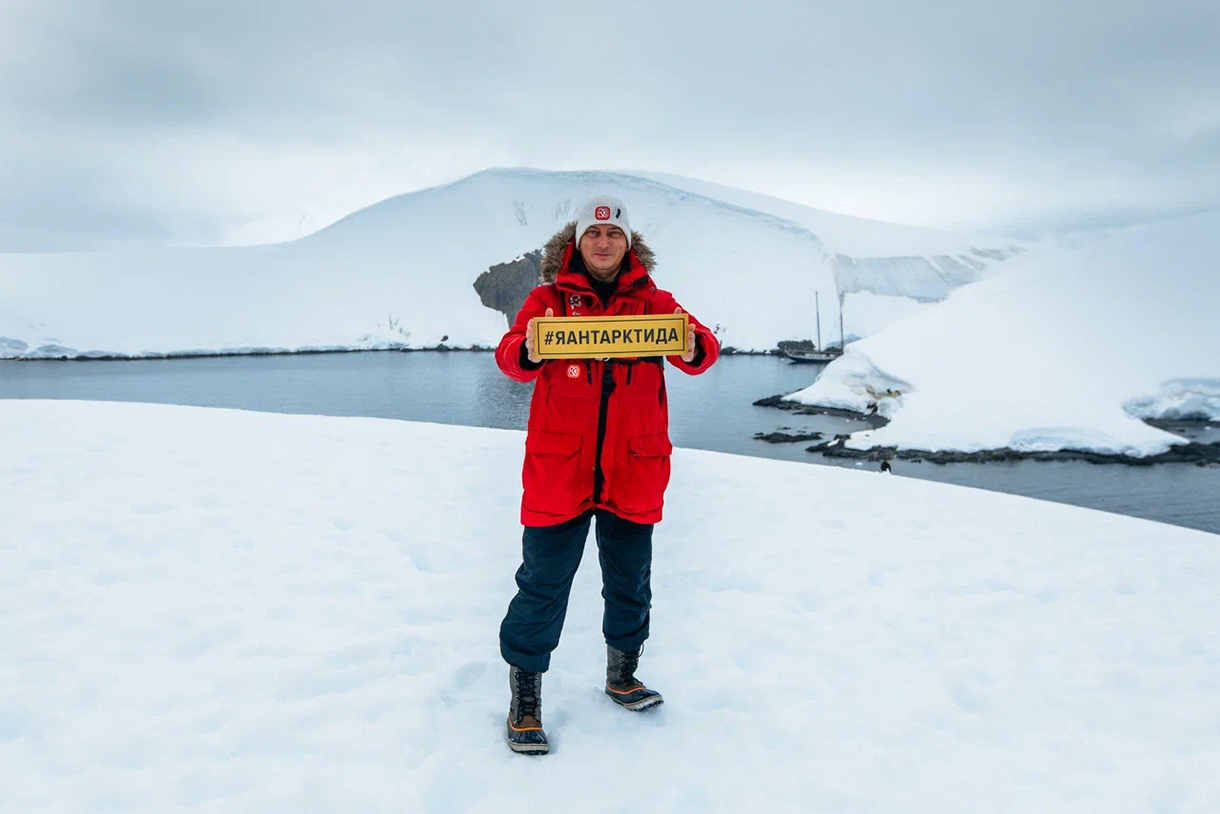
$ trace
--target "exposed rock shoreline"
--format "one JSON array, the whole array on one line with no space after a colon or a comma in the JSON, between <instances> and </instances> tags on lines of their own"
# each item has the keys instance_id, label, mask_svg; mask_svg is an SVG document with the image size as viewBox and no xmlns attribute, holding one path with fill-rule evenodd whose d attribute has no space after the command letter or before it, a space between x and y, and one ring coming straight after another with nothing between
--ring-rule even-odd
<instances>
[{"instance_id":1,"label":"exposed rock shoreline","mask_svg":"<svg viewBox=\"0 0 1220 814\"><path fill-rule=\"evenodd\" d=\"M1054 451L1020 451L1008 447L972 452L945 450L937 451L878 446L860 450L845 446L848 435L836 435L832 440L810 446L805 450L828 458L876 461L899 459L915 463L926 462L936 464L1013 462L1023 460L1050 461L1083 461L1095 464L1123 464L1131 466L1150 466L1160 464L1193 464L1199 466L1220 465L1220 442L1206 443L1192 440L1172 447L1163 453L1142 457L1080 449L1069 449ZM866 423L874 430L889 423L885 418L844 409L806 405L784 400L782 394L756 400L754 406L772 407L802 415L822 415L851 419ZM1149 425L1178 434L1187 429L1220 428L1220 422L1147 419ZM774 443L797 439L782 433L758 434L754 438Z\"/></svg>"},{"instance_id":2,"label":"exposed rock shoreline","mask_svg":"<svg viewBox=\"0 0 1220 814\"><path fill-rule=\"evenodd\" d=\"M81 352L71 348L65 348L54 351L43 351L38 355L0 356L0 362L46 362L137 361L262 356L294 356L393 352L410 353L486 353L495 351L495 347L476 345L464 347L441 344L425 347L397 346L366 348L305 348L296 350L277 348L256 348L215 351L179 351L162 353L122 354L99 352ZM721 349L721 355L763 356L776 355L777 351L745 351L727 347Z\"/></svg>"},{"instance_id":3,"label":"exposed rock shoreline","mask_svg":"<svg viewBox=\"0 0 1220 814\"><path fill-rule=\"evenodd\" d=\"M807 441L819 441L823 439L825 435L821 432L803 433L787 433L782 431L791 428L780 428L782 430L770 433L755 433L754 439L764 441L771 444L802 442Z\"/></svg>"},{"instance_id":4,"label":"exposed rock shoreline","mask_svg":"<svg viewBox=\"0 0 1220 814\"><path fill-rule=\"evenodd\" d=\"M842 437L834 441L809 447L807 451L820 454L829 458L878 461L896 459L937 464L1013 462L1023 460L1050 461L1082 461L1094 464L1123 464L1131 466L1150 466L1160 464L1194 464L1199 466L1220 465L1220 442L1206 444L1194 441L1174 446L1160 454L1141 457L1071 449L1035 452L1015 450L1007 447L973 452L919 450L877 446L862 450L845 447Z\"/></svg>"},{"instance_id":5,"label":"exposed rock shoreline","mask_svg":"<svg viewBox=\"0 0 1220 814\"><path fill-rule=\"evenodd\" d=\"M407 353L437 352L442 353L472 352L477 353L494 352L495 348L482 346L456 347L440 344L435 346L421 348L411 347L347 348L308 348L296 350L268 348L258 348L227 351L189 351L162 353L152 353L136 355L78 352L72 350L72 355L47 355L0 358L0 362L43 362L144 361L257 356L297 356L394 352Z\"/></svg>"},{"instance_id":6,"label":"exposed rock shoreline","mask_svg":"<svg viewBox=\"0 0 1220 814\"><path fill-rule=\"evenodd\" d=\"M882 416L867 414L856 411L829 407L805 405L789 401L784 401L781 394L763 398L753 402L754 406L775 408L801 415L822 415L859 421L868 424L871 429L876 429L886 425L888 421Z\"/></svg>"}]
</instances>

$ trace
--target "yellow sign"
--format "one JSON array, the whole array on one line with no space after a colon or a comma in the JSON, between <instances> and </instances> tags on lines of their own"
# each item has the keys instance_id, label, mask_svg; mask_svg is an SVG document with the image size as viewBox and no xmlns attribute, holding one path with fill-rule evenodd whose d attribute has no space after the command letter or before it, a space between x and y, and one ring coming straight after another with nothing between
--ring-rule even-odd
<instances>
[{"instance_id":1,"label":"yellow sign","mask_svg":"<svg viewBox=\"0 0 1220 814\"><path fill-rule=\"evenodd\" d=\"M681 355L685 353L689 322L687 313L680 314L619 317L540 317L534 319L534 352L540 359L605 358Z\"/></svg>"}]
</instances>

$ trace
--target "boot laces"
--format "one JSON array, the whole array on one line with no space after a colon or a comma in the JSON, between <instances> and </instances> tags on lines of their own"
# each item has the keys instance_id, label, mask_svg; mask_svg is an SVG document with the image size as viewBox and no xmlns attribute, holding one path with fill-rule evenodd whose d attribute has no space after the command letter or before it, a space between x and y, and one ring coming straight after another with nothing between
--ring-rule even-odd
<instances>
[{"instance_id":1,"label":"boot laces","mask_svg":"<svg viewBox=\"0 0 1220 814\"><path fill-rule=\"evenodd\" d=\"M517 670L515 674L515 690L518 701L516 718L518 722L525 717L539 718L540 699L538 674Z\"/></svg>"},{"instance_id":2,"label":"boot laces","mask_svg":"<svg viewBox=\"0 0 1220 814\"><path fill-rule=\"evenodd\" d=\"M632 681L638 668L640 656L642 655L643 649L642 645L640 649L634 652L622 651L618 651L619 655L616 659L616 675L614 681L617 684L624 685Z\"/></svg>"},{"instance_id":3,"label":"boot laces","mask_svg":"<svg viewBox=\"0 0 1220 814\"><path fill-rule=\"evenodd\" d=\"M628 653L624 659L622 667L623 677L625 681L633 678L639 664L640 652Z\"/></svg>"}]
</instances>

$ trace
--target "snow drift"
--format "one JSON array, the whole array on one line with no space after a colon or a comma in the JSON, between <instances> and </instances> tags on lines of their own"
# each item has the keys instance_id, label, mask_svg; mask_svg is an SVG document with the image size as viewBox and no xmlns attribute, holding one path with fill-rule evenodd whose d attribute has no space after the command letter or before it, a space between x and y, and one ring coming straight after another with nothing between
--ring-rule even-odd
<instances>
[{"instance_id":1,"label":"snow drift","mask_svg":"<svg viewBox=\"0 0 1220 814\"><path fill-rule=\"evenodd\" d=\"M850 346L847 354L826 368L813 386L789 396L796 402L864 411L874 406L892 421L883 428L853 435L849 447L893 446L915 449L974 451L1007 447L1029 451L1079 449L1139 456L1158 453L1183 440L1146 425L1143 418L1220 418L1220 242L1220 211L1128 230L1083 249L1035 252L1013 261L1004 275L955 291L945 302L892 324L872 337Z\"/></svg>"},{"instance_id":2,"label":"snow drift","mask_svg":"<svg viewBox=\"0 0 1220 814\"><path fill-rule=\"evenodd\" d=\"M189 808L216 812L707 811L1205 811L1220 797L1215 576L1220 572L1216 535L1077 508L904 478L685 450L676 450L666 518L655 535L653 631L640 674L665 693L667 705L644 717L618 710L600 691L605 665L596 552L578 573L563 639L544 684L545 718L555 751L543 760L513 756L501 740L509 689L495 639L521 552L517 514L522 433L358 418L327 418L146 405L0 401L4 437L0 489L0 811L163 812Z\"/></svg>"},{"instance_id":3,"label":"snow drift","mask_svg":"<svg viewBox=\"0 0 1220 814\"><path fill-rule=\"evenodd\" d=\"M829 215L789 203L779 215L640 177L607 173L556 173L526 170L499 170L480 173L450 185L400 196L360 211L308 237L288 243L248 247L147 249L32 255L0 255L0 357L129 355L286 350L494 345L506 326L505 316L484 306L472 286L479 273L540 247L594 190L613 194L628 202L634 227L646 235L659 256L658 282L673 290L683 304L719 331L723 343L743 349L772 349L779 340L812 336L814 292L821 296L824 338L837 335L840 248L825 242L810 226L850 221L852 229L838 228L852 248L867 249L870 229L879 251L941 249L950 243L962 257L981 251L1002 252L985 241ZM896 311L890 304L873 311L867 298L847 311L847 333L864 336ZM890 278L882 274L873 281L854 273L845 291L892 295ZM785 203L762 199L771 207Z\"/></svg>"}]
</instances>

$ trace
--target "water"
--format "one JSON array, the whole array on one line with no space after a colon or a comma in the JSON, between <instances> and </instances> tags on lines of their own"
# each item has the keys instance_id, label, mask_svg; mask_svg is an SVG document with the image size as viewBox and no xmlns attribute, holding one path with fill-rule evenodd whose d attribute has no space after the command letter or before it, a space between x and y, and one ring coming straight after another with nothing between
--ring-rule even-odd
<instances>
[{"instance_id":1,"label":"water","mask_svg":"<svg viewBox=\"0 0 1220 814\"><path fill-rule=\"evenodd\" d=\"M342 354L100 362L0 362L0 398L46 398L151 402L340 416L366 416L513 429L525 428L532 386L513 382L499 372L490 353L360 353ZM894 461L895 474L1018 494L1168 522L1220 533L1220 468L1179 465L1147 467L1028 461L1000 464L936 464ZM874 468L874 463L829 460L805 451L810 442L771 444L752 439L755 433L779 430L833 434L863 428L851 420L821 416L803 416L751 405L758 398L808 386L818 370L776 357L726 357L701 377L688 377L673 369L668 370L672 440L680 446L850 468ZM1220 430L1196 428L1189 433L1203 441L1220 440Z\"/></svg>"}]
</instances>

